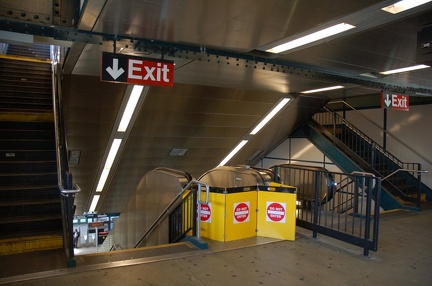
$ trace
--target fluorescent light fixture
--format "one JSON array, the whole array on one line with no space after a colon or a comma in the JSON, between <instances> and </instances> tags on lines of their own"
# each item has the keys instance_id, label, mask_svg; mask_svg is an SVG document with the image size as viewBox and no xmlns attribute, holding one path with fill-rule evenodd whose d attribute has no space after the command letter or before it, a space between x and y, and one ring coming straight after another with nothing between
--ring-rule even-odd
<instances>
[{"instance_id":1,"label":"fluorescent light fixture","mask_svg":"<svg viewBox=\"0 0 432 286\"><path fill-rule=\"evenodd\" d=\"M269 114L249 133L252 135L254 135L258 133L274 116L290 101L290 98L283 98Z\"/></svg>"},{"instance_id":2,"label":"fluorescent light fixture","mask_svg":"<svg viewBox=\"0 0 432 286\"><path fill-rule=\"evenodd\" d=\"M392 14L396 14L405 11L432 1L432 0L402 0L404 1L395 2L397 3L385 7L380 10L382 10Z\"/></svg>"},{"instance_id":3,"label":"fluorescent light fixture","mask_svg":"<svg viewBox=\"0 0 432 286\"><path fill-rule=\"evenodd\" d=\"M275 53L280 53L289 50L320 40L334 35L348 30L356 27L347 23L341 23L336 25L335 25L313 33L307 35L288 42L282 44L274 47L265 51Z\"/></svg>"},{"instance_id":4,"label":"fluorescent light fixture","mask_svg":"<svg viewBox=\"0 0 432 286\"><path fill-rule=\"evenodd\" d=\"M391 70L388 71L380 72L380 74L387 75L391 74L400 73L417 70L420 69L429 68L430 66L422 64L420 65L419 65L408 67Z\"/></svg>"},{"instance_id":5,"label":"fluorescent light fixture","mask_svg":"<svg viewBox=\"0 0 432 286\"><path fill-rule=\"evenodd\" d=\"M103 170L99 179L98 185L96 189L96 192L102 192L103 189L109 174L110 170L111 169L103 169Z\"/></svg>"},{"instance_id":6,"label":"fluorescent light fixture","mask_svg":"<svg viewBox=\"0 0 432 286\"><path fill-rule=\"evenodd\" d=\"M109 174L110 170L115 159L121 143L123 139L114 139L112 144L106 161L96 189L96 192L102 192L103 189Z\"/></svg>"},{"instance_id":7,"label":"fluorescent light fixture","mask_svg":"<svg viewBox=\"0 0 432 286\"><path fill-rule=\"evenodd\" d=\"M116 156L119 148L122 141L122 139L114 139L109 152L104 168L111 168L111 167Z\"/></svg>"},{"instance_id":8,"label":"fluorescent light fixture","mask_svg":"<svg viewBox=\"0 0 432 286\"><path fill-rule=\"evenodd\" d=\"M137 85L136 84L133 88L127 104L121 119L118 129L119 132L125 132L128 126L135 109L143 89L143 86Z\"/></svg>"},{"instance_id":9,"label":"fluorescent light fixture","mask_svg":"<svg viewBox=\"0 0 432 286\"><path fill-rule=\"evenodd\" d=\"M339 86L335 86L323 88L310 90L301 92L301 93L305 94L321 92L332 90L345 88L343 87L345 86L337 85Z\"/></svg>"},{"instance_id":10,"label":"fluorescent light fixture","mask_svg":"<svg viewBox=\"0 0 432 286\"><path fill-rule=\"evenodd\" d=\"M242 140L226 157L218 166L222 166L226 164L242 147L249 141L247 140Z\"/></svg>"},{"instance_id":11,"label":"fluorescent light fixture","mask_svg":"<svg viewBox=\"0 0 432 286\"><path fill-rule=\"evenodd\" d=\"M97 205L98 201L100 197L100 195L95 195L93 198L89 211L90 212L94 212Z\"/></svg>"}]
</instances>

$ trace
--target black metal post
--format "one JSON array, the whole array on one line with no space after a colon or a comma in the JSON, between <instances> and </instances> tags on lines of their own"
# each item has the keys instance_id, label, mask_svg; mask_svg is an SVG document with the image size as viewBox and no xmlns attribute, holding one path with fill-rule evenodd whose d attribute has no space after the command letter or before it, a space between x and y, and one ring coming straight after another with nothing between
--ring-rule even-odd
<instances>
[{"instance_id":1,"label":"black metal post","mask_svg":"<svg viewBox=\"0 0 432 286\"><path fill-rule=\"evenodd\" d=\"M368 178L366 186L364 185L362 186L363 190L367 190L367 194L366 198L367 200L366 206L365 221L365 232L364 237L365 243L363 255L368 257L369 253L369 243L368 243L370 236L371 213L372 195L371 197L372 187L373 185L372 178Z\"/></svg>"},{"instance_id":2,"label":"black metal post","mask_svg":"<svg viewBox=\"0 0 432 286\"><path fill-rule=\"evenodd\" d=\"M422 184L421 180L422 174L421 169L421 165L419 162L418 166L418 170L417 177L418 184L417 189L417 208L420 208L421 200L421 190Z\"/></svg>"},{"instance_id":3,"label":"black metal post","mask_svg":"<svg viewBox=\"0 0 432 286\"><path fill-rule=\"evenodd\" d=\"M197 234L197 211L198 197L199 190L197 189L196 191L192 190L193 194L192 192L192 224L193 222L192 235L195 237ZM200 188L201 186L199 185L198 187ZM200 218L198 218L198 219L202 219Z\"/></svg>"},{"instance_id":4,"label":"black metal post","mask_svg":"<svg viewBox=\"0 0 432 286\"><path fill-rule=\"evenodd\" d=\"M317 238L317 229L319 212L318 207L319 209L319 202L320 198L319 194L321 189L321 172L316 172L315 185L315 192L313 216L313 237L316 238Z\"/></svg>"}]
</instances>

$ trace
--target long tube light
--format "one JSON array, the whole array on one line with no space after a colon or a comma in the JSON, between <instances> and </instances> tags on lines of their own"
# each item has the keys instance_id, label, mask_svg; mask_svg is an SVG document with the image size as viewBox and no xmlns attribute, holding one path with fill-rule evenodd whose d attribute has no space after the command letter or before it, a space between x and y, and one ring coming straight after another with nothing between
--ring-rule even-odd
<instances>
[{"instance_id":1,"label":"long tube light","mask_svg":"<svg viewBox=\"0 0 432 286\"><path fill-rule=\"evenodd\" d=\"M300 93L305 94L321 92L332 90L345 88L343 87L345 86L338 85L339 86L334 86L330 87L322 88L310 90L304 91Z\"/></svg>"},{"instance_id":2,"label":"long tube light","mask_svg":"<svg viewBox=\"0 0 432 286\"><path fill-rule=\"evenodd\" d=\"M117 156L122 140L118 138L114 138L111 144L108 155L104 164L104 167L99 178L94 197L93 198L89 211L94 211L100 198L100 194L103 190L109 175L112 166ZM134 85L131 92L126 105L121 115L121 119L118 127L116 132L126 132L142 93L144 87L140 85Z\"/></svg>"},{"instance_id":3,"label":"long tube light","mask_svg":"<svg viewBox=\"0 0 432 286\"><path fill-rule=\"evenodd\" d=\"M222 166L226 164L240 149L244 147L248 141L249 140L242 140L221 162L218 166Z\"/></svg>"},{"instance_id":4,"label":"long tube light","mask_svg":"<svg viewBox=\"0 0 432 286\"><path fill-rule=\"evenodd\" d=\"M332 26L310 34L284 43L274 47L265 51L273 53L279 53L287 51L319 40L341 33L350 29L351 29L356 27L347 23L339 23L339 24Z\"/></svg>"},{"instance_id":5,"label":"long tube light","mask_svg":"<svg viewBox=\"0 0 432 286\"><path fill-rule=\"evenodd\" d=\"M104 168L100 177L99 180L96 190L96 192L102 192L103 189L109 174L110 170L118 152L122 139L114 139L112 145L111 145L109 153L105 163Z\"/></svg>"},{"instance_id":6,"label":"long tube light","mask_svg":"<svg viewBox=\"0 0 432 286\"><path fill-rule=\"evenodd\" d=\"M250 133L250 135L254 135L258 133L279 111L292 99L290 98L283 98L265 117ZM226 157L222 160L218 166L222 166L224 165L236 154L247 144L248 140L242 140Z\"/></svg>"},{"instance_id":7,"label":"long tube light","mask_svg":"<svg viewBox=\"0 0 432 286\"><path fill-rule=\"evenodd\" d=\"M385 75L400 73L417 70L420 69L429 68L430 66L422 64L420 65L419 65L408 67L391 70L382 72L379 73Z\"/></svg>"},{"instance_id":8,"label":"long tube light","mask_svg":"<svg viewBox=\"0 0 432 286\"><path fill-rule=\"evenodd\" d=\"M290 98L283 98L269 114L250 132L250 135L254 135L258 133L276 114L290 101Z\"/></svg>"},{"instance_id":9,"label":"long tube light","mask_svg":"<svg viewBox=\"0 0 432 286\"><path fill-rule=\"evenodd\" d=\"M123 114L118 129L119 132L125 132L128 126L135 109L141 94L144 87L140 85L135 85L133 88L127 104Z\"/></svg>"},{"instance_id":10,"label":"long tube light","mask_svg":"<svg viewBox=\"0 0 432 286\"><path fill-rule=\"evenodd\" d=\"M405 11L432 1L432 0L403 0L382 8L382 10L392 14L396 14Z\"/></svg>"},{"instance_id":11,"label":"long tube light","mask_svg":"<svg viewBox=\"0 0 432 286\"><path fill-rule=\"evenodd\" d=\"M93 198L91 205L89 209L89 212L94 212L95 210L100 197L100 195L95 195Z\"/></svg>"}]
</instances>

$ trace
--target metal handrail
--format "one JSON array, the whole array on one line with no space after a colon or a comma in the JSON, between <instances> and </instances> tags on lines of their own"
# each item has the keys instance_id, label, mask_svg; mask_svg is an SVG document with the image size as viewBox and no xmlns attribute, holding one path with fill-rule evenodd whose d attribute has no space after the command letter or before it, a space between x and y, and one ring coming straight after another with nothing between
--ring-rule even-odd
<instances>
[{"instance_id":1,"label":"metal handrail","mask_svg":"<svg viewBox=\"0 0 432 286\"><path fill-rule=\"evenodd\" d=\"M200 218L200 208L200 204L208 204L209 198L209 187L206 183L195 180L191 180L175 197L161 213L156 219L143 236L133 248L137 248L142 242L147 240L148 236L152 233L161 222L165 218L169 211L180 197L195 183L198 187L198 197L197 201L199 205L198 208L198 218ZM206 188L206 193L204 202L201 199L201 187L203 184ZM198 219L197 222L197 235L196 235L199 240L200 236L200 219Z\"/></svg>"},{"instance_id":2,"label":"metal handrail","mask_svg":"<svg viewBox=\"0 0 432 286\"><path fill-rule=\"evenodd\" d=\"M76 194L80 192L81 190L79 186L75 184L75 186L72 185L72 178L67 165L67 149L64 134L61 112L61 106L60 102L61 98L61 90L58 69L58 65L60 54L59 47L51 46L52 72L52 92L53 102L54 124L55 132L57 169L58 185L62 199L63 227L63 234L65 242L65 250L67 251L68 263L69 266L76 266L74 255L73 236L72 232L73 226L73 200ZM65 181L63 176L68 179Z\"/></svg>"},{"instance_id":3,"label":"metal handrail","mask_svg":"<svg viewBox=\"0 0 432 286\"><path fill-rule=\"evenodd\" d=\"M362 117L375 126L381 131L388 135L403 146L412 152L420 158L429 164L432 165L432 161L427 158L415 150L407 144L398 138L390 132L386 130L380 126L375 122L357 110L352 106L348 103L342 100L338 101L328 102L328 104L339 104L341 103L349 107L353 111L355 112Z\"/></svg>"},{"instance_id":4,"label":"metal handrail","mask_svg":"<svg viewBox=\"0 0 432 286\"><path fill-rule=\"evenodd\" d=\"M63 153L66 149L65 142L62 142L60 134L64 134L61 122L60 99L61 95L60 94L59 82L58 77L58 67L59 55L57 51L58 47L53 47L54 51L52 51L52 56L53 84L53 106L55 135L56 145L56 149L58 176L58 184L59 188L63 194L77 193L81 190L78 186L70 188L64 188L64 181L62 175L69 172L68 168L64 169L62 164L65 157Z\"/></svg>"},{"instance_id":5,"label":"metal handrail","mask_svg":"<svg viewBox=\"0 0 432 286\"><path fill-rule=\"evenodd\" d=\"M387 179L400 171L412 172L421 173L428 173L428 170L418 170L408 169L404 169L400 168L402 169L398 169L386 176L382 178L382 181L387 180Z\"/></svg>"},{"instance_id":6,"label":"metal handrail","mask_svg":"<svg viewBox=\"0 0 432 286\"><path fill-rule=\"evenodd\" d=\"M75 184L73 188L73 189L70 190L62 188L63 187L59 186L61 194L64 196L67 196L71 194L76 194L80 192L81 190L81 188L77 185L79 184Z\"/></svg>"}]
</instances>

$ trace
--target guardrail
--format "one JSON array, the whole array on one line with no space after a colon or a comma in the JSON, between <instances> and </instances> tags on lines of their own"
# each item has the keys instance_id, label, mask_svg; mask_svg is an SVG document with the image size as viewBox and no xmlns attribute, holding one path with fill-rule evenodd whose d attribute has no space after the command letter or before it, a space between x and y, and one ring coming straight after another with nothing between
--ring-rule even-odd
<instances>
[{"instance_id":1,"label":"guardrail","mask_svg":"<svg viewBox=\"0 0 432 286\"><path fill-rule=\"evenodd\" d=\"M421 169L422 165L418 163L404 162L391 153L348 121L345 117L345 112L341 115L332 110L324 106L323 111L314 115L314 120L326 128L328 132L337 138L360 157L372 169L376 176L388 178L391 173L391 178L386 180L382 180L384 187L394 195L399 197L405 201L411 202L416 204L417 208L420 208L421 196L422 192L429 193L430 189L422 183L422 174L428 172ZM359 118L363 119L364 124L376 128L372 131L382 134L384 143L387 136L403 150L424 162L430 165L432 162L396 137L378 125L348 104L342 101L338 101L331 104L341 104ZM396 170L413 170L409 172L401 173Z\"/></svg>"},{"instance_id":2,"label":"guardrail","mask_svg":"<svg viewBox=\"0 0 432 286\"><path fill-rule=\"evenodd\" d=\"M138 247L147 241L148 238L151 234L164 219L179 206L185 206L181 203L186 200L180 200L183 196L187 197L188 192L194 192L195 190L190 188L194 185L198 186L197 187L195 196L197 204L208 204L209 200L209 186L205 183L195 180L191 180L174 198L161 213L153 223L148 229L140 240L136 243L135 248ZM190 215L188 216L190 219L190 216L195 217L196 211L198 208L198 217L200 217L200 207L197 208L195 202L188 202L187 204L189 207L188 211ZM200 220L194 219L196 226L188 226L187 229L195 229L193 232L197 239L200 239ZM182 219L176 222L180 224L175 227L180 229L184 227ZM205 199L201 200L202 194L201 196L202 186L206 187L205 188ZM192 210L189 208L192 207Z\"/></svg>"},{"instance_id":3,"label":"guardrail","mask_svg":"<svg viewBox=\"0 0 432 286\"><path fill-rule=\"evenodd\" d=\"M363 248L363 255L368 256L370 250L377 251L378 245L378 237L381 188L381 179L368 173L355 173L351 174L331 172L318 168L303 166L280 165L273 167L275 178L279 179L281 183L296 187L298 200L297 205L296 218L297 226L312 230L314 239L319 233Z\"/></svg>"}]
</instances>

